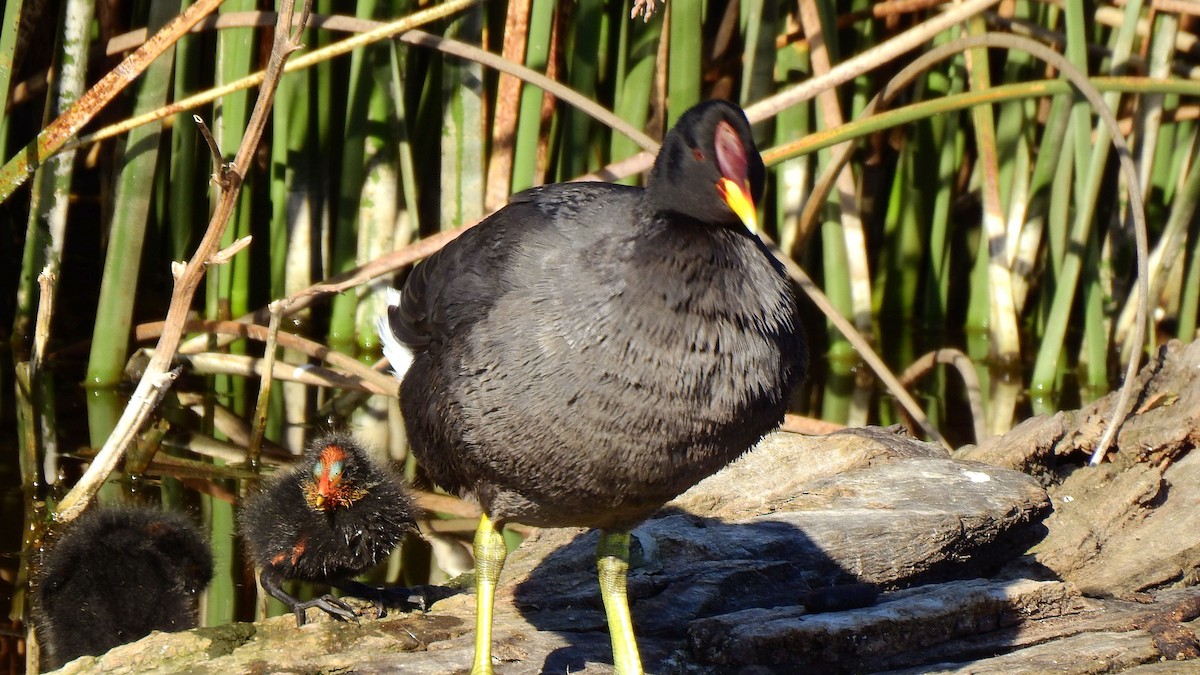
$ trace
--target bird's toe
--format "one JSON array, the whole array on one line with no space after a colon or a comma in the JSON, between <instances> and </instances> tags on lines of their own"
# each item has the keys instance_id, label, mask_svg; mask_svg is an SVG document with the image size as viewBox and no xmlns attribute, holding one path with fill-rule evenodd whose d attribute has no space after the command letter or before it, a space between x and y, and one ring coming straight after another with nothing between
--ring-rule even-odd
<instances>
[{"instance_id":1,"label":"bird's toe","mask_svg":"<svg viewBox=\"0 0 1200 675\"><path fill-rule=\"evenodd\" d=\"M315 607L323 611L335 619L341 621L358 622L358 615L351 607L339 598L326 594L326 595L304 602L297 603L293 610L297 619L298 627L306 624L306 610L311 607Z\"/></svg>"}]
</instances>

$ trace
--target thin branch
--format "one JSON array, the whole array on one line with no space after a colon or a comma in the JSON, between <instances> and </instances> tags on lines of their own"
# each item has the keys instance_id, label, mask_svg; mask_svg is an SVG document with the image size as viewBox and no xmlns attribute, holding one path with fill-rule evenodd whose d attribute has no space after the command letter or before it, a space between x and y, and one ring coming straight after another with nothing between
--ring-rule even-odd
<instances>
[{"instance_id":1,"label":"thin branch","mask_svg":"<svg viewBox=\"0 0 1200 675\"><path fill-rule=\"evenodd\" d=\"M329 368L305 364L297 365L275 362L269 375L276 380L299 383L304 385L360 391L376 394L396 396L396 386L384 388L379 387L372 382L366 381ZM246 377L267 377L266 360L258 357L210 352L178 356L178 360L191 373L203 375L226 375Z\"/></svg>"},{"instance_id":2,"label":"thin branch","mask_svg":"<svg viewBox=\"0 0 1200 675\"><path fill-rule=\"evenodd\" d=\"M376 388L392 391L396 388L394 376L371 368L348 355L332 350L327 346L306 338L285 332L279 332L276 338L279 345L287 349L303 353L309 357L322 360ZM268 339L269 329L261 325L234 321L191 320L184 325L185 332L197 332L250 339L266 343ZM135 329L135 341L140 342L160 337L166 324L160 321L138 325ZM180 354L195 354L203 352L203 348L191 348L184 344L176 351ZM233 340L219 340L218 344L222 346ZM369 390L368 385L364 384L363 388ZM283 315L288 315L291 311L285 311Z\"/></svg>"},{"instance_id":3,"label":"thin branch","mask_svg":"<svg viewBox=\"0 0 1200 675\"><path fill-rule=\"evenodd\" d=\"M68 523L80 514L116 466L159 399L175 378L166 371L175 355L194 295L205 275L208 261L217 250L240 193L241 178L245 176L266 124L283 67L289 55L301 47L288 32L294 12L294 0L281 0L280 20L276 25L270 58L248 127L232 163L231 172L235 179L229 189L222 193L204 236L192 258L177 277L165 323L166 327L132 398L105 444L79 481L60 503L57 518ZM303 16L307 16L311 0L304 0Z\"/></svg>"},{"instance_id":4,"label":"thin branch","mask_svg":"<svg viewBox=\"0 0 1200 675\"><path fill-rule=\"evenodd\" d=\"M223 2L223 0L199 0L169 22L148 41L102 78L0 169L0 202L4 202L21 185L25 182L44 161L56 152L147 67L156 58L172 45L196 23Z\"/></svg>"},{"instance_id":5,"label":"thin branch","mask_svg":"<svg viewBox=\"0 0 1200 675\"><path fill-rule=\"evenodd\" d=\"M250 245L253 238L250 234L241 238L236 240L227 247L216 252L207 263L209 265L217 265L226 264L238 253Z\"/></svg>"},{"instance_id":6,"label":"thin branch","mask_svg":"<svg viewBox=\"0 0 1200 675\"><path fill-rule=\"evenodd\" d=\"M226 163L214 136L204 120L198 115L193 115L192 119L197 126L201 135L209 149L213 162L213 170L212 177L215 183L223 190L229 190L228 167Z\"/></svg>"},{"instance_id":7,"label":"thin branch","mask_svg":"<svg viewBox=\"0 0 1200 675\"><path fill-rule=\"evenodd\" d=\"M542 89L617 132L624 134L644 149L656 152L658 145L656 141L609 110L568 86L512 60L463 42L417 30L408 30L397 35L386 29L393 24L352 17L322 17L339 30L375 35L375 41L393 37L407 44L432 49L483 65ZM256 74L244 79L205 91L154 111L113 124L81 139L74 146L88 144L126 132L132 128L171 116L185 110L196 108L239 89L249 88L257 84ZM314 65L344 53L343 43L339 42L288 62L285 73ZM267 12L244 12L224 16L221 25L230 27L262 25L271 21L274 14ZM439 11L445 11L445 6L439 6ZM415 20L420 14L410 17Z\"/></svg>"},{"instance_id":8,"label":"thin branch","mask_svg":"<svg viewBox=\"0 0 1200 675\"><path fill-rule=\"evenodd\" d=\"M248 460L253 469L258 466L261 446L268 418L271 386L274 380L273 374L276 363L279 329L284 306L282 302L272 302L269 306L271 314L261 370L259 393L253 420L251 440L248 450Z\"/></svg>"}]
</instances>

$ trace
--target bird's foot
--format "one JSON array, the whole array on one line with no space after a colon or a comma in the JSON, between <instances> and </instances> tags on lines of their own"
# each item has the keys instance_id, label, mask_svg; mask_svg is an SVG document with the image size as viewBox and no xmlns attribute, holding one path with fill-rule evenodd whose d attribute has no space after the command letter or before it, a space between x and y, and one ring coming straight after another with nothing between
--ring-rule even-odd
<instances>
[{"instance_id":1,"label":"bird's foot","mask_svg":"<svg viewBox=\"0 0 1200 675\"><path fill-rule=\"evenodd\" d=\"M358 615L348 604L336 597L327 594L311 600L295 603L292 608L297 620L297 626L303 626L306 622L306 610L311 607L316 607L327 613L336 620L358 622Z\"/></svg>"}]
</instances>

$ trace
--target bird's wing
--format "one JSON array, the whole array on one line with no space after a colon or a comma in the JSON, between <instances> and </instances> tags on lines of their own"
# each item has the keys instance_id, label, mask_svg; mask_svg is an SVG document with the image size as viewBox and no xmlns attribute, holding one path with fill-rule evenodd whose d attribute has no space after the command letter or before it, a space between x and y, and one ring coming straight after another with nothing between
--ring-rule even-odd
<instances>
[{"instance_id":1,"label":"bird's wing","mask_svg":"<svg viewBox=\"0 0 1200 675\"><path fill-rule=\"evenodd\" d=\"M603 225L588 217L572 218L569 214L587 213L592 205L615 193L622 202L641 192L635 188L598 183L553 184L531 189L513 196L508 205L468 231L417 266L410 275L403 291L389 296L386 318L380 318L379 327L385 350L393 364L411 362L411 353L424 351L431 342L452 339L473 323L485 317L498 300L521 283L524 266L547 264L538 251L569 246L584 246L605 234Z\"/></svg>"},{"instance_id":2,"label":"bird's wing","mask_svg":"<svg viewBox=\"0 0 1200 675\"><path fill-rule=\"evenodd\" d=\"M520 209L510 205L470 230L416 266L409 276L403 290L389 294L386 313L386 330L382 330L386 345L389 332L393 341L413 352L423 352L431 342L455 333L462 323L483 312L505 290L501 285L507 254L503 243L513 237L513 232L524 219Z\"/></svg>"}]
</instances>

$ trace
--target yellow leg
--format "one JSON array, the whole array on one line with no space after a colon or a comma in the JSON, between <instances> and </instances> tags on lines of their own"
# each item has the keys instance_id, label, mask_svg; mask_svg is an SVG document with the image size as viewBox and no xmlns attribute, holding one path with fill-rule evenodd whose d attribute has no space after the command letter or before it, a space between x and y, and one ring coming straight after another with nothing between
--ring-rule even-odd
<instances>
[{"instance_id":1,"label":"yellow leg","mask_svg":"<svg viewBox=\"0 0 1200 675\"><path fill-rule=\"evenodd\" d=\"M495 591L506 556L507 551L503 537L485 513L481 518L474 540L476 595L476 624L475 653L471 671L472 675L491 675L493 671L491 659L491 636L493 609Z\"/></svg>"},{"instance_id":2,"label":"yellow leg","mask_svg":"<svg viewBox=\"0 0 1200 675\"><path fill-rule=\"evenodd\" d=\"M629 550L630 536L628 532L614 532L602 531L597 549L597 560L600 586L608 622L612 644L615 672L620 675L641 675L643 671L634 634L627 598L626 585L629 562Z\"/></svg>"}]
</instances>

